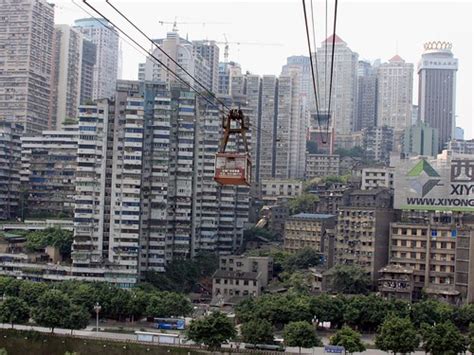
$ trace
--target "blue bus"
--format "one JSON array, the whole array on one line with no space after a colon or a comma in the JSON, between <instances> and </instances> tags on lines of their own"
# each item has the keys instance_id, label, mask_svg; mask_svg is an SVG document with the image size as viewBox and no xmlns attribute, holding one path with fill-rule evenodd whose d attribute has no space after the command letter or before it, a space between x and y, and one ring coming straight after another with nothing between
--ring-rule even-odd
<instances>
[{"instance_id":1,"label":"blue bus","mask_svg":"<svg viewBox=\"0 0 474 355\"><path fill-rule=\"evenodd\" d=\"M184 330L185 328L185 319L181 318L154 318L155 328L159 329L176 330Z\"/></svg>"}]
</instances>

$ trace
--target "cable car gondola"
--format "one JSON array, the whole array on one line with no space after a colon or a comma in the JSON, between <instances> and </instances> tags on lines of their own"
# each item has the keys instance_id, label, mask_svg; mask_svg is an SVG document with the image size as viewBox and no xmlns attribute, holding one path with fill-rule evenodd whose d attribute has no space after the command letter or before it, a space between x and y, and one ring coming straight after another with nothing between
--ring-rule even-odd
<instances>
[{"instance_id":1,"label":"cable car gondola","mask_svg":"<svg viewBox=\"0 0 474 355\"><path fill-rule=\"evenodd\" d=\"M248 148L246 133L249 127L249 125L240 109L231 109L227 115L223 117L223 122L222 126L224 131L219 151L216 155L215 164L215 173L214 180L222 185L226 185L249 186L251 181L251 162L250 155ZM244 152L225 152L230 135L241 136L244 144ZM233 122L237 123L232 127Z\"/></svg>"}]
</instances>

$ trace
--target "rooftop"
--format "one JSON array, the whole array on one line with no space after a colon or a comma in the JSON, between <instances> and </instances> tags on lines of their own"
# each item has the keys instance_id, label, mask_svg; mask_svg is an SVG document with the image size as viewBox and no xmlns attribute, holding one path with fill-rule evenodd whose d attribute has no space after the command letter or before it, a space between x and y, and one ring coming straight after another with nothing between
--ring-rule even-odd
<instances>
[{"instance_id":1,"label":"rooftop","mask_svg":"<svg viewBox=\"0 0 474 355\"><path fill-rule=\"evenodd\" d=\"M335 217L334 215L330 214L320 214L304 213L300 213L295 215L290 216L291 218L304 219L318 220L322 219L326 219Z\"/></svg>"},{"instance_id":2,"label":"rooftop","mask_svg":"<svg viewBox=\"0 0 474 355\"><path fill-rule=\"evenodd\" d=\"M346 44L345 40L344 42L337 34L335 35L330 35L327 39L322 42L323 44L327 42L330 44L332 44L333 40L333 36L334 38L335 44Z\"/></svg>"},{"instance_id":3,"label":"rooftop","mask_svg":"<svg viewBox=\"0 0 474 355\"><path fill-rule=\"evenodd\" d=\"M232 271L218 270L214 273L213 278L232 279L254 280L257 280L258 276L258 272L252 272Z\"/></svg>"}]
</instances>

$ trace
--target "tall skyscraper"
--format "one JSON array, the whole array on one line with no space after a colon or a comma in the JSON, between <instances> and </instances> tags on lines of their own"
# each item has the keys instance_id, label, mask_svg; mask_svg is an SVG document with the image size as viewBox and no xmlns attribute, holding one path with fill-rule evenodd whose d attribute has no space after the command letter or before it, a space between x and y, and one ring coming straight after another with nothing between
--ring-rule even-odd
<instances>
[{"instance_id":1,"label":"tall skyscraper","mask_svg":"<svg viewBox=\"0 0 474 355\"><path fill-rule=\"evenodd\" d=\"M94 71L94 67L96 63L97 55L97 46L89 40L83 37L83 41L81 72L81 84L80 103L85 104L91 101L93 96Z\"/></svg>"},{"instance_id":2,"label":"tall skyscraper","mask_svg":"<svg viewBox=\"0 0 474 355\"><path fill-rule=\"evenodd\" d=\"M298 69L300 70L300 85L300 93L302 97L304 97L309 110L314 111L315 109L314 94L313 90L310 60L309 56L292 56L287 58L287 62L282 68L281 74L284 75L288 74L291 70Z\"/></svg>"},{"instance_id":3,"label":"tall skyscraper","mask_svg":"<svg viewBox=\"0 0 474 355\"><path fill-rule=\"evenodd\" d=\"M219 63L218 76L218 93L224 95L231 95L230 88L230 84L234 76L242 75L241 67L240 64L230 61L232 62L223 62Z\"/></svg>"},{"instance_id":4,"label":"tall skyscraper","mask_svg":"<svg viewBox=\"0 0 474 355\"><path fill-rule=\"evenodd\" d=\"M453 56L451 43L443 42L428 42L424 44L424 52L418 65L419 85L418 103L420 120L437 129L439 134L438 150L441 151L445 143L454 138L455 120L456 72L458 68L458 60Z\"/></svg>"},{"instance_id":5,"label":"tall skyscraper","mask_svg":"<svg viewBox=\"0 0 474 355\"><path fill-rule=\"evenodd\" d=\"M180 37L178 31L167 32L167 38L157 39L153 41L176 62L201 83L206 89L213 90L214 85L218 89L218 72L219 68L218 59L218 48L216 44L211 42L207 45L205 41L200 41L195 46L192 42ZM170 71L154 60L154 57L147 57L144 70L144 80L167 82L167 83L178 82L176 78L172 75ZM182 79L191 84L195 85L194 80L157 48L153 48L153 55L161 61L165 62L171 70L179 75ZM214 84L214 77L217 82Z\"/></svg>"},{"instance_id":6,"label":"tall skyscraper","mask_svg":"<svg viewBox=\"0 0 474 355\"><path fill-rule=\"evenodd\" d=\"M356 119L354 123L354 131L359 131L365 128L370 127L376 124L377 104L377 82L376 69L368 61L358 61L358 80L357 103L357 110Z\"/></svg>"},{"instance_id":7,"label":"tall skyscraper","mask_svg":"<svg viewBox=\"0 0 474 355\"><path fill-rule=\"evenodd\" d=\"M93 18L80 19L75 21L75 27L80 30L84 37L96 45L96 62L94 66L93 73L92 99L110 98L114 95L116 83L118 76L119 39L118 31L110 25L106 20Z\"/></svg>"},{"instance_id":8,"label":"tall skyscraper","mask_svg":"<svg viewBox=\"0 0 474 355\"><path fill-rule=\"evenodd\" d=\"M437 129L432 128L428 125L422 122L418 122L417 124L412 126L405 129L404 135L402 143L402 149L403 153L407 156L413 155L414 156L420 155L429 156L436 156L438 152L438 133Z\"/></svg>"},{"instance_id":9,"label":"tall skyscraper","mask_svg":"<svg viewBox=\"0 0 474 355\"><path fill-rule=\"evenodd\" d=\"M53 5L48 3L44 0L6 0L1 3L0 10L0 63L0 117L12 119L23 126L24 132L28 135L35 135L48 128L48 122L51 93L51 73L54 24L54 12Z\"/></svg>"},{"instance_id":10,"label":"tall skyscraper","mask_svg":"<svg viewBox=\"0 0 474 355\"><path fill-rule=\"evenodd\" d=\"M405 62L398 54L390 59L388 63L384 63L379 66L377 70L377 126L388 126L393 128L395 132L400 132L411 125L412 115L413 77L413 64Z\"/></svg>"},{"instance_id":11,"label":"tall skyscraper","mask_svg":"<svg viewBox=\"0 0 474 355\"><path fill-rule=\"evenodd\" d=\"M20 137L24 128L13 120L4 120L0 119L0 220L10 220L22 215L19 208L20 188L21 151L21 146Z\"/></svg>"},{"instance_id":12,"label":"tall skyscraper","mask_svg":"<svg viewBox=\"0 0 474 355\"><path fill-rule=\"evenodd\" d=\"M55 130L60 130L64 121L76 118L78 106L80 102L83 37L79 30L74 29L67 25L55 25L53 52L52 89L51 108L49 128Z\"/></svg>"},{"instance_id":13,"label":"tall skyscraper","mask_svg":"<svg viewBox=\"0 0 474 355\"><path fill-rule=\"evenodd\" d=\"M357 78L358 54L352 51L342 39L336 35L335 40L335 55L331 107L331 119L336 135L341 134L350 134L354 129L354 123L356 112ZM331 63L331 55L333 38L331 34L321 45L316 52L318 65L319 97L319 110L323 112L328 112L329 96L329 78ZM327 54L326 51L326 42L327 44Z\"/></svg>"}]
</instances>

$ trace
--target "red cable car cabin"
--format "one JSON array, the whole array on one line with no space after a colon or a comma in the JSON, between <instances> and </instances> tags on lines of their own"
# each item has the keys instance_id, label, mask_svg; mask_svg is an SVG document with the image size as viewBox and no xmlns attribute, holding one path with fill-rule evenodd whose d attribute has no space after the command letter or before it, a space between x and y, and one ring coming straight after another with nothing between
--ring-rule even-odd
<instances>
[{"instance_id":1,"label":"red cable car cabin","mask_svg":"<svg viewBox=\"0 0 474 355\"><path fill-rule=\"evenodd\" d=\"M216 154L215 165L215 173L214 180L222 185L238 185L249 186L251 179L251 161L246 138L246 132L248 128L248 124L245 120L242 111L233 109L223 119L223 123L224 135L221 142L220 151ZM244 142L245 152L224 152L231 134L240 134ZM238 122L238 128L231 128L232 121Z\"/></svg>"}]
</instances>

